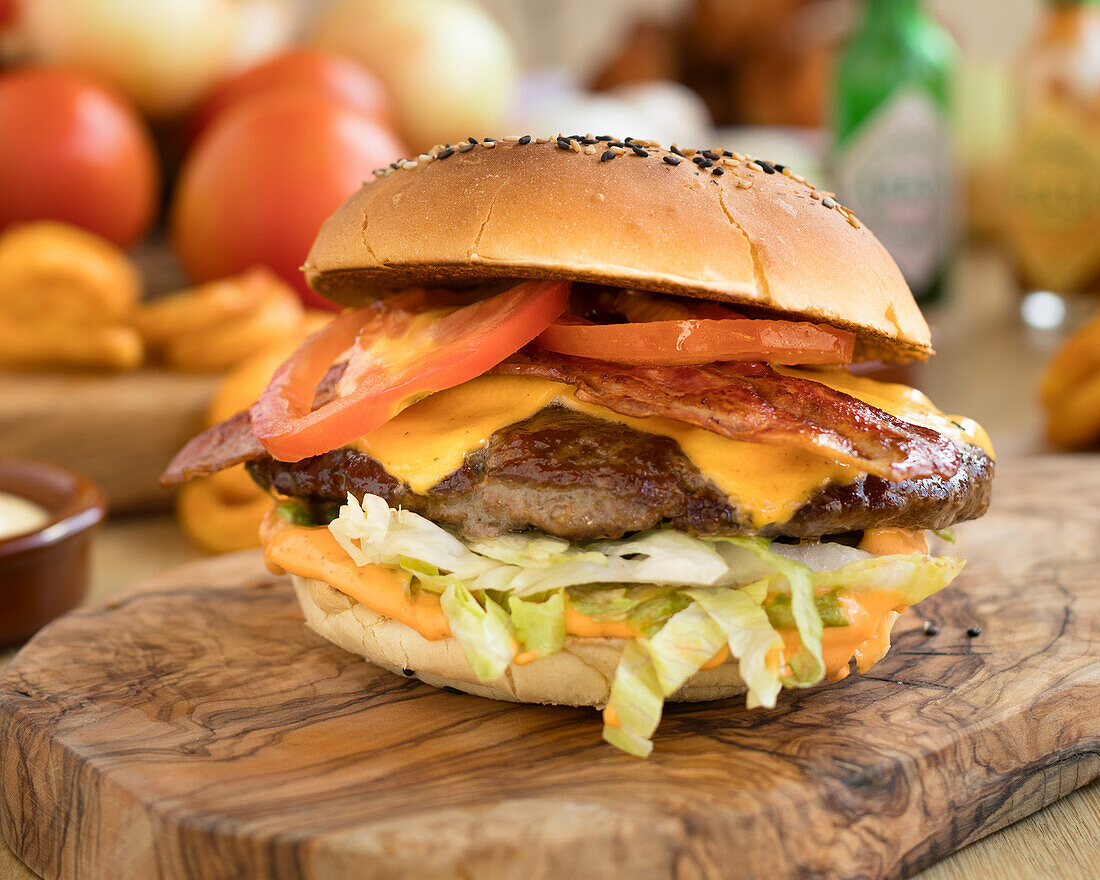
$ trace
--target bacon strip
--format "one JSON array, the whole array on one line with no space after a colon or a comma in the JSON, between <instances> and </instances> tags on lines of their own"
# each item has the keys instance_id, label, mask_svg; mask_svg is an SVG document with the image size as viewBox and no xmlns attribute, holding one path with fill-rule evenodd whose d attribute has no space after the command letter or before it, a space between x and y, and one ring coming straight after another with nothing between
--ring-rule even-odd
<instances>
[{"instance_id":1,"label":"bacon strip","mask_svg":"<svg viewBox=\"0 0 1100 880\"><path fill-rule=\"evenodd\" d=\"M537 376L574 385L578 400L599 404L621 414L637 417L660 416L695 425L732 439L793 447L818 453L894 482L933 475L948 478L956 474L961 459L956 445L936 432L904 421L851 396L814 381L780 375L763 362L732 362L699 366L631 366L554 354L529 347L494 369L499 373Z\"/></svg>"},{"instance_id":2,"label":"bacon strip","mask_svg":"<svg viewBox=\"0 0 1100 880\"><path fill-rule=\"evenodd\" d=\"M250 410L243 410L229 419L207 429L189 441L174 457L160 478L161 485L172 486L181 484L192 477L209 475L237 464L267 457L268 453L253 434ZM332 399L336 392L336 386L347 365L344 361L331 367L317 387L313 408L317 408Z\"/></svg>"},{"instance_id":3,"label":"bacon strip","mask_svg":"<svg viewBox=\"0 0 1100 880\"><path fill-rule=\"evenodd\" d=\"M762 362L733 362L701 366L639 367L564 356L529 348L493 369L498 373L539 376L575 386L578 398L633 417L660 416L699 426L732 439L800 448L821 454L894 482L934 475L949 479L959 470L960 454L954 444L937 432L902 420L846 394L811 380L782 376ZM164 485L178 485L193 476L208 475L239 463L268 456L254 435L247 409L192 439L174 458L160 479ZM318 386L315 408L331 398L345 365L335 365Z\"/></svg>"}]
</instances>

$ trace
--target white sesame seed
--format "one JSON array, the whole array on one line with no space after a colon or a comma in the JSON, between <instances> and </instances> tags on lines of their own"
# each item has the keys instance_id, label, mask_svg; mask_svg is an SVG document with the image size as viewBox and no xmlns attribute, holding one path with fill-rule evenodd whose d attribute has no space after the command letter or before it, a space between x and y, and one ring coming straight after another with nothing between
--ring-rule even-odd
<instances>
[{"instance_id":1,"label":"white sesame seed","mask_svg":"<svg viewBox=\"0 0 1100 880\"><path fill-rule=\"evenodd\" d=\"M502 139L506 142L513 143L518 142L520 136L507 136Z\"/></svg>"},{"instance_id":2,"label":"white sesame seed","mask_svg":"<svg viewBox=\"0 0 1100 880\"><path fill-rule=\"evenodd\" d=\"M597 148L593 145L586 145L583 150L584 153L590 155L595 154Z\"/></svg>"},{"instance_id":3,"label":"white sesame seed","mask_svg":"<svg viewBox=\"0 0 1100 880\"><path fill-rule=\"evenodd\" d=\"M622 147L613 146L609 148L616 154L620 155L626 152L626 149Z\"/></svg>"},{"instance_id":4,"label":"white sesame seed","mask_svg":"<svg viewBox=\"0 0 1100 880\"><path fill-rule=\"evenodd\" d=\"M749 168L759 171L763 172L763 167L755 162L751 162L747 164Z\"/></svg>"},{"instance_id":5,"label":"white sesame seed","mask_svg":"<svg viewBox=\"0 0 1100 880\"><path fill-rule=\"evenodd\" d=\"M407 160L402 163L401 167L406 170L410 170L418 167L418 162L414 160Z\"/></svg>"},{"instance_id":6,"label":"white sesame seed","mask_svg":"<svg viewBox=\"0 0 1100 880\"><path fill-rule=\"evenodd\" d=\"M482 145L487 149L491 149L495 147L496 141L489 140L491 141L485 141Z\"/></svg>"},{"instance_id":7,"label":"white sesame seed","mask_svg":"<svg viewBox=\"0 0 1100 880\"><path fill-rule=\"evenodd\" d=\"M738 178L737 185L740 188L751 188L753 184L752 183L751 179L742 178Z\"/></svg>"},{"instance_id":8,"label":"white sesame seed","mask_svg":"<svg viewBox=\"0 0 1100 880\"><path fill-rule=\"evenodd\" d=\"M551 138L545 137L538 137L534 140L536 144L544 144L549 142Z\"/></svg>"}]
</instances>

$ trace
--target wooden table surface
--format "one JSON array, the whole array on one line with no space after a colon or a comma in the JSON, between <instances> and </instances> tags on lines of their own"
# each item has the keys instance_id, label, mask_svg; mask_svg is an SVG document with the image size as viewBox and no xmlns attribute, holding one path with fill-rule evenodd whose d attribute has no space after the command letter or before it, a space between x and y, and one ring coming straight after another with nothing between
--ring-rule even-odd
<instances>
[{"instance_id":1,"label":"wooden table surface","mask_svg":"<svg viewBox=\"0 0 1100 880\"><path fill-rule=\"evenodd\" d=\"M942 408L976 417L991 431L1000 457L1024 455L1044 450L1034 389L1039 366L1057 344L1061 333L1026 331L1016 319L1011 285L998 261L990 254L971 254L961 260L952 285L956 295L948 306L932 316L939 355L918 377L918 382ZM1040 812L953 855L916 876L921 880L964 880L994 878L1014 880L1092 880L1100 876L1100 785L1097 781ZM140 580L200 557L167 516L119 518L106 524L96 540L90 601L98 600ZM0 880L29 880L34 877L0 842ZM7 664L13 652L0 653L0 672Z\"/></svg>"}]
</instances>

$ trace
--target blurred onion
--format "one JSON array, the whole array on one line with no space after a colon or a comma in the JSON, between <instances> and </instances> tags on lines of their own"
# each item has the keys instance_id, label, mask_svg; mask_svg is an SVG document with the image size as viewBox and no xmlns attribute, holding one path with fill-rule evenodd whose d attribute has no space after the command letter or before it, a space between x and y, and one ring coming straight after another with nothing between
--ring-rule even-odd
<instances>
[{"instance_id":1,"label":"blurred onion","mask_svg":"<svg viewBox=\"0 0 1100 880\"><path fill-rule=\"evenodd\" d=\"M580 89L572 78L559 71L543 71L527 75L523 80L515 110L507 126L509 134L532 133L543 135L580 133L609 134L619 137L653 138L666 145L673 142L691 146L709 146L713 137L711 118L701 98L689 88L673 82L659 81L622 87L606 92L591 92Z\"/></svg>"},{"instance_id":2,"label":"blurred onion","mask_svg":"<svg viewBox=\"0 0 1100 880\"><path fill-rule=\"evenodd\" d=\"M652 137L666 144L672 142L699 147L710 146L713 136L713 121L704 100L693 90L682 84L665 80L660 80L620 86L613 89L608 93L643 115L645 128L649 133L641 136Z\"/></svg>"},{"instance_id":3,"label":"blurred onion","mask_svg":"<svg viewBox=\"0 0 1100 880\"><path fill-rule=\"evenodd\" d=\"M467 136L500 136L499 129L516 83L516 60L512 46L501 28L482 10L465 0L338 0L319 18L314 37L314 45L350 55L375 73L387 87L394 101L400 129L413 151L423 150L436 143L461 140Z\"/></svg>"},{"instance_id":4,"label":"blurred onion","mask_svg":"<svg viewBox=\"0 0 1100 880\"><path fill-rule=\"evenodd\" d=\"M40 60L75 66L104 80L129 96L147 114L158 117L172 116L186 109L232 62L237 40L238 10L233 0L35 0L22 6L23 27L29 50Z\"/></svg>"}]
</instances>

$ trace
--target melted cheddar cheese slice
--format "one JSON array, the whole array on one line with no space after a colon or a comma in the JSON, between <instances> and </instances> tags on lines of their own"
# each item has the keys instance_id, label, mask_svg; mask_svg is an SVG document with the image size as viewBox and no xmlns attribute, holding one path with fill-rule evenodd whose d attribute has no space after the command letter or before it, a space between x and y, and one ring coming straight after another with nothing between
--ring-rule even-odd
<instances>
[{"instance_id":1,"label":"melted cheddar cheese slice","mask_svg":"<svg viewBox=\"0 0 1100 880\"><path fill-rule=\"evenodd\" d=\"M394 476L406 482L417 494L426 492L462 465L465 456L485 445L493 433L529 417L553 403L642 431L672 437L704 475L730 498L731 504L748 513L755 527L786 521L824 485L854 483L861 471L812 452L781 446L732 440L699 427L660 417L637 418L621 415L601 406L577 401L571 386L535 377L487 375L430 396L408 407L387 423L349 445L375 458ZM906 386L881 383L840 371L814 371L779 368L780 372L821 382L913 423L924 425L956 441L982 447L992 456L992 446L982 427L971 420L943 415L922 393Z\"/></svg>"}]
</instances>

